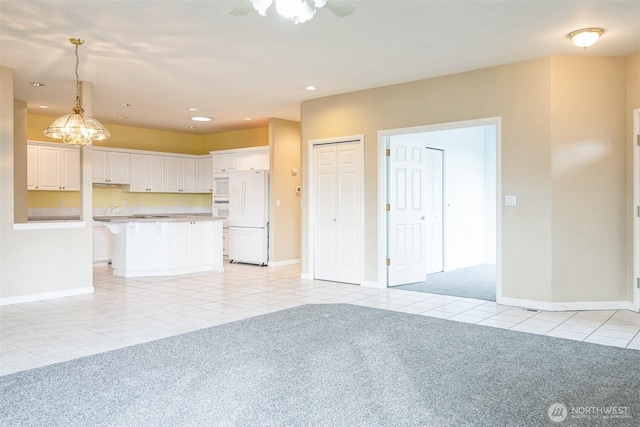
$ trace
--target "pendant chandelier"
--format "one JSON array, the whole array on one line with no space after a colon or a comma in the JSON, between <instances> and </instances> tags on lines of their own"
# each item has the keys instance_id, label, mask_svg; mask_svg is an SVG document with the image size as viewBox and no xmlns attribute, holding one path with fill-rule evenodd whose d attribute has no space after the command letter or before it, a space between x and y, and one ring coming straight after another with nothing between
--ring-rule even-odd
<instances>
[{"instance_id":1,"label":"pendant chandelier","mask_svg":"<svg viewBox=\"0 0 640 427\"><path fill-rule=\"evenodd\" d=\"M83 115L84 111L80 104L80 82L78 72L79 63L78 48L85 41L77 38L70 38L69 40L75 47L75 54L76 62L75 66L76 88L76 103L73 109L73 114L69 114L56 119L44 132L45 136L56 139L61 139L65 144L82 146L90 144L92 140L104 140L110 137L110 132L95 119L91 117Z\"/></svg>"}]
</instances>

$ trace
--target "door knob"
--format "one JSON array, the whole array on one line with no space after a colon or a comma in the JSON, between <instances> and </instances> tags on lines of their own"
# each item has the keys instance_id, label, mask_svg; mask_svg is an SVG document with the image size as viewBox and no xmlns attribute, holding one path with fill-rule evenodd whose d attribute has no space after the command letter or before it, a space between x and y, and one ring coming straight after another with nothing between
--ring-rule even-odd
<instances>
[{"instance_id":1,"label":"door knob","mask_svg":"<svg viewBox=\"0 0 640 427\"><path fill-rule=\"evenodd\" d=\"M425 220L425 216L422 216L421 219L424 220Z\"/></svg>"}]
</instances>

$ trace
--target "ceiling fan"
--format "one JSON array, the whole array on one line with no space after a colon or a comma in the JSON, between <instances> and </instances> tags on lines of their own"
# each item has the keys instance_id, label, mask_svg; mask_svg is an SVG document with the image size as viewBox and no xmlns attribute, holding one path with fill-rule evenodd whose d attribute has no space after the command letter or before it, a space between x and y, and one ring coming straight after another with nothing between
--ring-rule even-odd
<instances>
[{"instance_id":1,"label":"ceiling fan","mask_svg":"<svg viewBox=\"0 0 640 427\"><path fill-rule=\"evenodd\" d=\"M280 15L293 20L296 24L306 22L312 19L318 9L325 7L334 14L339 17L344 17L349 15L355 11L355 8L345 0L243 0L243 2L230 12L231 15L238 16L246 15L255 10L261 15L265 17L267 9L274 3L277 11Z\"/></svg>"}]
</instances>

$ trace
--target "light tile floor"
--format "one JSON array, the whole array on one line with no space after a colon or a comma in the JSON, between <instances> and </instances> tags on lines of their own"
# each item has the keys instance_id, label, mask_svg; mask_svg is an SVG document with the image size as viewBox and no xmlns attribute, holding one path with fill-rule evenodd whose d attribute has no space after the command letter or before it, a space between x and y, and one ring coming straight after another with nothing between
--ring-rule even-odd
<instances>
[{"instance_id":1,"label":"light tile floor","mask_svg":"<svg viewBox=\"0 0 640 427\"><path fill-rule=\"evenodd\" d=\"M94 270L95 294L48 300L0 307L0 375L6 374L132 345L262 314L310 303L345 303L391 310L531 333L640 350L640 314L626 310L566 312L539 312L478 300L393 289L374 289L345 284L300 279L299 265L274 268L233 264L225 264L225 273L208 273L169 277L127 279L113 276L110 267L99 267Z\"/></svg>"}]
</instances>

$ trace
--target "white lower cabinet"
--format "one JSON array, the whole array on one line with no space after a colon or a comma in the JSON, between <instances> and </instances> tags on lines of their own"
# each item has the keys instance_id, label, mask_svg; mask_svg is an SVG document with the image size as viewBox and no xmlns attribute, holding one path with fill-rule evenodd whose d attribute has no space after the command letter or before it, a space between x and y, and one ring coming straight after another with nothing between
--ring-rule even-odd
<instances>
[{"instance_id":1,"label":"white lower cabinet","mask_svg":"<svg viewBox=\"0 0 640 427\"><path fill-rule=\"evenodd\" d=\"M214 256L215 247L220 245L215 241L214 224L212 221L184 221L171 223L170 227L171 239L171 253L170 258L171 268L182 268L209 265Z\"/></svg>"},{"instance_id":2,"label":"white lower cabinet","mask_svg":"<svg viewBox=\"0 0 640 427\"><path fill-rule=\"evenodd\" d=\"M93 227L93 263L106 263L112 261L112 234L108 228L104 226L102 222L94 222Z\"/></svg>"}]
</instances>

